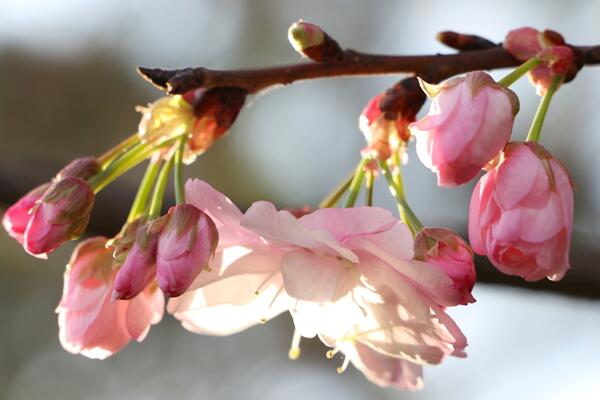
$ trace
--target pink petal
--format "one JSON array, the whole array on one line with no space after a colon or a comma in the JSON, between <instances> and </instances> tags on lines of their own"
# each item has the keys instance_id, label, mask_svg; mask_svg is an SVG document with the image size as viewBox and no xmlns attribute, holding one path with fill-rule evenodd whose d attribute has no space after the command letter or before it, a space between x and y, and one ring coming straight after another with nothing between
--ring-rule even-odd
<instances>
[{"instance_id":1,"label":"pink petal","mask_svg":"<svg viewBox=\"0 0 600 400\"><path fill-rule=\"evenodd\" d=\"M198 179L187 180L185 187L186 197L186 202L193 205L209 215L219 227L220 224L236 224L241 220L242 214L232 201L224 195L205 182Z\"/></svg>"},{"instance_id":2,"label":"pink petal","mask_svg":"<svg viewBox=\"0 0 600 400\"><path fill-rule=\"evenodd\" d=\"M328 302L337 300L346 293L351 288L352 284L348 278L346 269L341 261L333 257L317 255L307 250L294 250L286 253L283 257L281 264L281 268L284 284L287 292L290 296L301 300L305 300L315 302Z\"/></svg>"}]
</instances>

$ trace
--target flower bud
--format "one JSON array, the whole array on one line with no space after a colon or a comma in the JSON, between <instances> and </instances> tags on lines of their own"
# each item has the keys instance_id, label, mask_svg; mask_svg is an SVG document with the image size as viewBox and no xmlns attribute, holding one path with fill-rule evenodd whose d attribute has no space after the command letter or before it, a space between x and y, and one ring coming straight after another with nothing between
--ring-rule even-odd
<instances>
[{"instance_id":1,"label":"flower bud","mask_svg":"<svg viewBox=\"0 0 600 400\"><path fill-rule=\"evenodd\" d=\"M245 101L247 91L243 89L232 87L225 87L206 90L199 95L197 102L194 106L194 113L196 116L192 131L192 135L188 142L188 150L185 161L189 163L193 161L196 155L202 154L205 151L218 139L226 133L235 121Z\"/></svg>"},{"instance_id":2,"label":"flower bud","mask_svg":"<svg viewBox=\"0 0 600 400\"><path fill-rule=\"evenodd\" d=\"M50 187L50 183L44 183L29 192L7 209L3 216L2 223L4 228L10 236L16 240L21 244L23 244L25 230L32 215L31 211L37 201L41 199L45 192Z\"/></svg>"},{"instance_id":3,"label":"flower bud","mask_svg":"<svg viewBox=\"0 0 600 400\"><path fill-rule=\"evenodd\" d=\"M542 62L542 64L529 71L528 75L531 82L536 88L536 92L541 96L545 93L553 79L557 75L567 75L571 78L575 76L579 67L575 65L573 52L570 47L566 46L564 39L559 33L549 30L542 31L529 27L512 30L507 35L503 47L516 58L522 61L525 61L533 57L538 57Z\"/></svg>"},{"instance_id":4,"label":"flower bud","mask_svg":"<svg viewBox=\"0 0 600 400\"><path fill-rule=\"evenodd\" d=\"M100 166L98 162L95 157L85 157L83 158L78 158L72 161L68 164L57 174L55 179L58 180L63 179L67 177L76 177L81 179L86 180L97 174L100 170Z\"/></svg>"},{"instance_id":5,"label":"flower bud","mask_svg":"<svg viewBox=\"0 0 600 400\"><path fill-rule=\"evenodd\" d=\"M135 241L128 252L126 257L116 276L113 294L113 299L126 300L132 299L145 289L153 280L156 274L156 258L158 238L164 226L165 221L164 216L155 220L147 222L140 226L137 231Z\"/></svg>"},{"instance_id":6,"label":"flower bud","mask_svg":"<svg viewBox=\"0 0 600 400\"><path fill-rule=\"evenodd\" d=\"M415 258L425 261L439 268L443 271L452 279L454 286L462 295L463 302L459 304L466 304L476 302L471 293L476 279L476 272L473 257L473 253L470 247L461 237L451 230L443 228L424 228L418 234L415 239Z\"/></svg>"},{"instance_id":7,"label":"flower bud","mask_svg":"<svg viewBox=\"0 0 600 400\"><path fill-rule=\"evenodd\" d=\"M288 30L288 40L293 47L299 54L304 55L303 51L306 49L317 46L322 45L324 41L325 35L324 31L318 26L314 24L300 20L300 21L293 23Z\"/></svg>"},{"instance_id":8,"label":"flower bud","mask_svg":"<svg viewBox=\"0 0 600 400\"><path fill-rule=\"evenodd\" d=\"M288 39L293 48L301 55L316 62L326 62L339 61L343 60L345 56L344 52L336 41L328 35L317 25L300 20L289 27L288 34Z\"/></svg>"},{"instance_id":9,"label":"flower bud","mask_svg":"<svg viewBox=\"0 0 600 400\"><path fill-rule=\"evenodd\" d=\"M65 241L78 238L84 231L88 224L95 197L92 189L89 184L80 178L72 177L67 177L53 183L38 202L31 210L31 214L24 236L24 248L30 254L43 257L57 248Z\"/></svg>"},{"instance_id":10,"label":"flower bud","mask_svg":"<svg viewBox=\"0 0 600 400\"><path fill-rule=\"evenodd\" d=\"M116 272L112 267L112 258L111 251L106 245L108 240L103 237L94 237L81 242L74 251L64 274L64 285L62 298L57 308L60 340L63 347L69 352L83 355L90 358L103 359L119 351L132 340L142 341L151 325L159 322L163 314L164 299L158 290L149 288L138 297L130 301L111 302L111 294Z\"/></svg>"},{"instance_id":11,"label":"flower bud","mask_svg":"<svg viewBox=\"0 0 600 400\"><path fill-rule=\"evenodd\" d=\"M498 164L481 178L474 189L469 210L469 238L474 251L479 254L487 256L494 266L505 274L521 276L529 281L541 280L545 277L555 281L560 280L569 268L569 251L573 220L573 186L568 172L565 167L540 145L534 142L509 143L503 151Z\"/></svg>"},{"instance_id":12,"label":"flower bud","mask_svg":"<svg viewBox=\"0 0 600 400\"><path fill-rule=\"evenodd\" d=\"M130 250L134 245L138 229L146 222L146 218L138 218L133 221L126 223L118 234L107 242L107 246L113 249L113 269L119 269L124 262Z\"/></svg>"},{"instance_id":13,"label":"flower bud","mask_svg":"<svg viewBox=\"0 0 600 400\"><path fill-rule=\"evenodd\" d=\"M464 77L453 78L439 85L431 85L422 81L422 89L433 99L428 115L408 127L417 141L416 147L418 156L423 164L437 174L438 185L448 187L464 184L474 178L484 166L500 152L510 137L515 116L519 108L518 98L514 92L499 85L485 72L478 71L469 73Z\"/></svg>"},{"instance_id":14,"label":"flower bud","mask_svg":"<svg viewBox=\"0 0 600 400\"><path fill-rule=\"evenodd\" d=\"M157 276L158 284L164 294L170 297L176 297L182 295L189 287L201 271L208 266L209 259L213 256L218 242L218 230L210 217L197 208L190 204L181 204L170 208L168 215L169 219L159 237L158 241L157 262Z\"/></svg>"}]
</instances>

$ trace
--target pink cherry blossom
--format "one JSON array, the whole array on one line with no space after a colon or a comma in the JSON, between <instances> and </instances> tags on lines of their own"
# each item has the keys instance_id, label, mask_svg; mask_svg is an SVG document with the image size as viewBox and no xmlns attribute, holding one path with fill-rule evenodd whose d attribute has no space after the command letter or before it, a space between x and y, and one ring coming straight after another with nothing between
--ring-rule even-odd
<instances>
[{"instance_id":1,"label":"pink cherry blossom","mask_svg":"<svg viewBox=\"0 0 600 400\"><path fill-rule=\"evenodd\" d=\"M75 250L65 270L63 296L57 309L60 341L65 349L72 353L79 353L90 358L103 359L119 351L132 340L143 341L152 324L158 323L162 318L164 303L162 294L155 288L148 288L134 299L130 301L111 301L115 272L112 267L112 250L106 247L107 238L95 237L81 242Z\"/></svg>"},{"instance_id":2,"label":"pink cherry blossom","mask_svg":"<svg viewBox=\"0 0 600 400\"><path fill-rule=\"evenodd\" d=\"M185 292L199 273L208 266L209 259L213 256L218 242L218 233L214 222L202 211L190 204L181 204L170 208L168 215L168 222L158 238L157 258L156 262L158 284L164 294L170 297L179 296Z\"/></svg>"},{"instance_id":3,"label":"pink cherry blossom","mask_svg":"<svg viewBox=\"0 0 600 400\"><path fill-rule=\"evenodd\" d=\"M10 207L7 210L3 216L2 223L4 228L10 236L16 240L21 244L23 244L25 231L28 223L31 218L32 214L31 212L37 201L41 199L46 191L49 187L51 183L46 183L37 187L26 194Z\"/></svg>"},{"instance_id":4,"label":"pink cherry blossom","mask_svg":"<svg viewBox=\"0 0 600 400\"><path fill-rule=\"evenodd\" d=\"M420 387L420 364L437 364L449 355L463 356L466 340L456 325L444 311L445 307L460 304L462 295L442 269L424 262L413 260L413 240L408 228L385 210L371 207L319 210L298 219L286 211L278 211L270 202L255 202L244 215L226 198L203 182L193 181L186 185L187 201L205 212L215 221L220 237L215 259L210 265L213 271L201 273L187 293L169 302L168 310L181 320L185 327L195 332L222 335L236 332L290 309L297 329L295 343L301 336L308 337L318 335L337 352L345 354L344 368L351 361L373 381L383 385L411 388Z\"/></svg>"},{"instance_id":5,"label":"pink cherry blossom","mask_svg":"<svg viewBox=\"0 0 600 400\"><path fill-rule=\"evenodd\" d=\"M449 229L441 228L424 228L419 233L415 239L415 257L440 268L453 280L455 288L461 292L463 298L461 304L465 304L476 302L471 293L476 280L476 272L473 257L473 253L469 245L457 234Z\"/></svg>"},{"instance_id":6,"label":"pink cherry blossom","mask_svg":"<svg viewBox=\"0 0 600 400\"><path fill-rule=\"evenodd\" d=\"M31 215L24 234L24 248L28 253L40 257L45 257L49 253L53 251L66 241L79 237L84 231L88 223L94 201L94 194L88 183L77 177L67 177L52 184L37 203L31 210Z\"/></svg>"},{"instance_id":7,"label":"pink cherry blossom","mask_svg":"<svg viewBox=\"0 0 600 400\"><path fill-rule=\"evenodd\" d=\"M498 154L510 138L515 115L519 107L518 98L513 92L497 84L492 77L481 71L468 73L465 77L453 78L439 85L432 85L422 82L422 88L433 99L428 115L409 126L410 131L416 138L417 153L422 163L437 174L438 185L449 187L463 184L474 178L484 166Z\"/></svg>"},{"instance_id":8,"label":"pink cherry blossom","mask_svg":"<svg viewBox=\"0 0 600 400\"><path fill-rule=\"evenodd\" d=\"M469 212L469 238L474 251L479 254L486 255L495 266L503 273L520 276L529 281L539 280L545 277L556 281L561 279L569 268L569 251L573 220L573 188L568 171L541 146L536 143L510 143L504 150L497 166L484 175L474 189Z\"/></svg>"}]
</instances>

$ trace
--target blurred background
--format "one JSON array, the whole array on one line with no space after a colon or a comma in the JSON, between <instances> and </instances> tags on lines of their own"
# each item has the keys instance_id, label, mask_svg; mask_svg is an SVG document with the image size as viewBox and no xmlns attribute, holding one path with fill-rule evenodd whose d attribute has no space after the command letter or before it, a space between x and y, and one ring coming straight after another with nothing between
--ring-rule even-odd
<instances>
[{"instance_id":1,"label":"blurred background","mask_svg":"<svg viewBox=\"0 0 600 400\"><path fill-rule=\"evenodd\" d=\"M600 187L595 163L600 143L600 71L600 67L583 69L575 81L565 86L554 99L543 135L543 144L569 166L578 187L571 270L562 282L525 284L518 278L504 278L482 261L477 270L483 281L475 287L476 304L452 311L469 340L468 357L425 369L425 390L411 394L376 387L351 368L341 377L334 371L338 361L325 360L325 348L316 342L305 343L302 359L292 362L286 358L293 328L287 315L233 337L217 338L192 335L167 315L142 344L133 344L107 361L93 361L64 352L58 343L55 307L60 297L63 269L74 244L66 245L44 262L28 256L6 234L0 234L0 398L11 399L207 399L362 399L507 399L600 399L600 273ZM66 162L81 155L96 155L136 130L139 117L133 106L155 100L162 94L140 79L135 66L234 68L255 67L300 61L285 38L288 26L300 17L320 25L346 47L373 52L407 54L449 51L433 40L437 31L448 30L479 34L499 43L508 30L525 25L558 30L573 44L600 44L600 2L592 0L550 1L499 0L478 2L320 0L300 1L254 0L180 0L173 2L146 0L0 0L0 211L31 188L48 179ZM357 128L357 117L365 102L399 78L393 77L335 79L305 82L252 98L230 133L186 172L203 179L222 191L243 209L258 199L268 199L283 207L316 204L355 164L363 139ZM410 162L406 170L409 198L426 225L446 225L464 233L471 185L453 191L435 187L435 177L418 162ZM141 170L133 171L99 196L91 226L95 233L113 235L126 215ZM514 136L523 139L539 100L525 79L514 86L522 101ZM376 191L376 204L392 210L394 205L383 186Z\"/></svg>"}]
</instances>

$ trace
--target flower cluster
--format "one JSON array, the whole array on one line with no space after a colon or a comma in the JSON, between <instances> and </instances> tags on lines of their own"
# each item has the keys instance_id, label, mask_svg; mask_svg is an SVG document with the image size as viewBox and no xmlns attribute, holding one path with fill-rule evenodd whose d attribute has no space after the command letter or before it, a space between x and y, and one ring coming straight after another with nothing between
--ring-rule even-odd
<instances>
[{"instance_id":1,"label":"flower cluster","mask_svg":"<svg viewBox=\"0 0 600 400\"><path fill-rule=\"evenodd\" d=\"M161 321L167 296L167 311L194 333L228 336L289 311L295 326L289 358L299 358L301 339L318 337L327 348L326 358L342 357L339 373L352 364L377 385L413 390L422 387L422 366L441 363L447 356L465 357L466 338L447 312L453 306L475 303L472 291L477 278L473 253L485 255L499 271L531 281L543 279L560 280L569 268L569 252L573 220L573 184L566 168L538 143L552 95L578 70L571 49L557 33L524 28L509 32L503 47L524 63L499 81L479 70L433 85L416 76L406 78L370 100L360 115L359 126L367 142L357 168L321 202L317 210L278 211L272 203L259 200L243 213L224 195L198 179L184 183L182 169L229 131L250 92L238 87L209 87L161 99L143 108L138 132L101 156L76 159L60 171L55 178L29 192L7 210L2 219L5 230L33 256L44 257L66 241L82 236L89 221L96 194L124 173L148 158L148 166L122 229L113 238L93 237L78 244L65 271L63 296L57 309L60 342L67 351L101 359L117 353L132 340L142 341L152 325ZM453 187L468 183L485 171L474 189L469 208L468 232L470 244L449 228L424 226L409 205L401 169L407 161L406 150L414 137L419 161L437 175L438 186ZM316 25L301 21L290 27L289 38L296 51L317 63L339 63L353 56ZM525 142L511 140L515 116L519 110L518 96L507 87L528 73L542 98ZM375 179L382 176L397 204L400 219L372 204ZM163 215L163 199L172 170L176 203ZM432 99L428 114L417 120L417 115L427 98ZM356 206L358 194L364 188L365 206ZM199 80L191 70L183 78Z\"/></svg>"}]
</instances>

